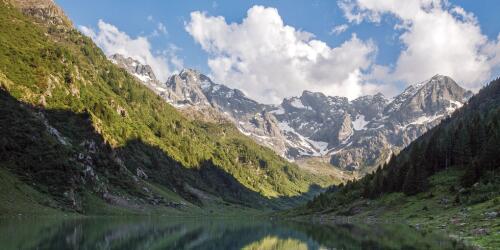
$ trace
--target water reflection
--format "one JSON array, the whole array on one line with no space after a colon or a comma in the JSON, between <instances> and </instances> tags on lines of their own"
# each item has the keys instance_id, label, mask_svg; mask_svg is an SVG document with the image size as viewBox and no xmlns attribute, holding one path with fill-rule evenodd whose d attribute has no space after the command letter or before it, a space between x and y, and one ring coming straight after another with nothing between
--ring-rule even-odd
<instances>
[{"instance_id":1,"label":"water reflection","mask_svg":"<svg viewBox=\"0 0 500 250\"><path fill-rule=\"evenodd\" d=\"M150 218L87 218L83 219L38 219L34 220L22 219L0 219L0 249L139 249L276 249L458 249L466 249L463 245L439 235L416 231L405 225L318 225L303 223L256 221L249 222L242 219L209 220Z\"/></svg>"}]
</instances>

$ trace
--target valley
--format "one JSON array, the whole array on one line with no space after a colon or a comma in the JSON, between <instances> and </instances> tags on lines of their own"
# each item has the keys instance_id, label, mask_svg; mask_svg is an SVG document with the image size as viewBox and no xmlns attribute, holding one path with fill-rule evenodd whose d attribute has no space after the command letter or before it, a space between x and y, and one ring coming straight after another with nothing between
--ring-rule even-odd
<instances>
[{"instance_id":1,"label":"valley","mask_svg":"<svg viewBox=\"0 0 500 250\"><path fill-rule=\"evenodd\" d=\"M170 36L163 23L159 23L152 34L135 39L108 25L114 36L101 37L85 26L75 24L54 0L0 0L0 249L364 249L496 249L500 247L500 175L500 78L474 87L462 78L436 73L413 80L386 80L399 87L393 96L385 96L383 86L366 82L364 87L373 89L360 91L355 98L304 88L292 95L280 93L280 102L267 103L239 83L223 82L212 65L219 59L212 55L207 59L212 72L192 68L178 60L176 70L170 70L172 62L165 63L164 71L158 71L158 59L173 56L172 51L151 52L149 39ZM323 51L330 48L305 31L284 25L284 33L293 31L306 48ZM207 53L226 53L212 37L208 46L197 38L191 23L184 22L185 29ZM102 39L132 40L132 46L110 54ZM251 11L268 11L264 6L253 6L242 24L232 23L219 32L233 32L249 24ZM292 64L333 59L320 53L313 57L301 54ZM211 19L215 28L226 20L209 16L204 12L191 12L191 18ZM146 50L153 59L127 56L131 50ZM248 68L242 55L227 60L236 60L241 74ZM364 74L380 65L356 69L357 74ZM484 51L495 51L495 43L488 43ZM283 25L282 20L273 20L272 25ZM147 21L153 23L157 19L148 16ZM235 69L228 66L227 74Z\"/></svg>"}]
</instances>

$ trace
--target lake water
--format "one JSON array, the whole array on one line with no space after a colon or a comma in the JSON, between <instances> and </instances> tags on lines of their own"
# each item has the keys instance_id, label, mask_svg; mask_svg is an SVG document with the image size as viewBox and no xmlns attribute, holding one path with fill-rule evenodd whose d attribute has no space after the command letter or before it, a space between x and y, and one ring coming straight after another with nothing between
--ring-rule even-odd
<instances>
[{"instance_id":1,"label":"lake water","mask_svg":"<svg viewBox=\"0 0 500 250\"><path fill-rule=\"evenodd\" d=\"M386 225L366 224L362 225L340 224L323 225L305 223L275 222L270 220L218 219L208 220L196 219L142 218L104 218L66 219L0 219L0 250L19 249L176 249L284 249L288 250L299 249L463 249L462 245L445 237L439 235L417 231L405 225Z\"/></svg>"}]
</instances>

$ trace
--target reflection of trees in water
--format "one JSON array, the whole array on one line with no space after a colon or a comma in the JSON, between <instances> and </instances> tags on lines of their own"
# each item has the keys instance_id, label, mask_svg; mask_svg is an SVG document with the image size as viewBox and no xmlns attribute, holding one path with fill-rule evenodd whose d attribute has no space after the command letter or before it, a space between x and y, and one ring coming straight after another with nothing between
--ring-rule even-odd
<instances>
[{"instance_id":1,"label":"reflection of trees in water","mask_svg":"<svg viewBox=\"0 0 500 250\"><path fill-rule=\"evenodd\" d=\"M442 237L413 230L407 226L343 225L317 225L302 223L283 223L255 222L245 223L235 220L210 220L206 221L154 218L147 219L141 218L128 219L120 218L93 218L91 219L45 220L32 221L28 220L21 220L14 223L0 223L0 233L15 232L0 238L0 245L17 249L174 249L318 249L322 247L341 249L461 249L460 245Z\"/></svg>"},{"instance_id":2,"label":"reflection of trees in water","mask_svg":"<svg viewBox=\"0 0 500 250\"><path fill-rule=\"evenodd\" d=\"M313 240L328 248L341 249L369 249L373 250L382 249L405 249L409 250L414 249L470 249L461 243L439 234L430 233L426 231L418 231L405 224L321 224L303 224L293 223L288 225L294 229L305 233Z\"/></svg>"}]
</instances>

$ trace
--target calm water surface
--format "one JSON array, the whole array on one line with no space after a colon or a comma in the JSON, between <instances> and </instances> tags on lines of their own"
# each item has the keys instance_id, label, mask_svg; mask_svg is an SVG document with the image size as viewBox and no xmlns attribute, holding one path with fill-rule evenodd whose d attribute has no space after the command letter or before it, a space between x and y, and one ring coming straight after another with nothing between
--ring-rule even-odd
<instances>
[{"instance_id":1,"label":"calm water surface","mask_svg":"<svg viewBox=\"0 0 500 250\"><path fill-rule=\"evenodd\" d=\"M248 221L232 219L207 220L193 219L139 218L128 219L122 218L87 218L83 219L0 219L0 250L17 249L160 249L284 249L288 250L299 249L465 249L460 244L443 236L417 231L405 225L352 225L348 224L322 225L303 223L260 221Z\"/></svg>"}]
</instances>

